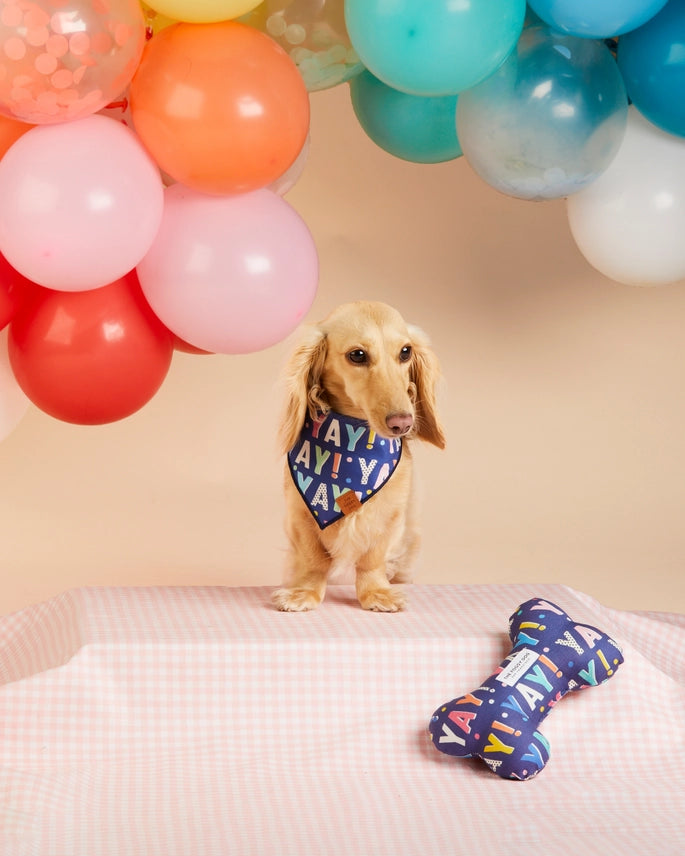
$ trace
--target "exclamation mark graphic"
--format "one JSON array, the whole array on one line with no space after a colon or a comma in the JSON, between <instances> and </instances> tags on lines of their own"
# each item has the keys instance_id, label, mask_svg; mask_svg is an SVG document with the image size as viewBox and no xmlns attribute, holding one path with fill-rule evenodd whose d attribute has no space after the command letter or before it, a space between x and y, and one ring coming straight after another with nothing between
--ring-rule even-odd
<instances>
[{"instance_id":1,"label":"exclamation mark graphic","mask_svg":"<svg viewBox=\"0 0 685 856\"><path fill-rule=\"evenodd\" d=\"M608 676L612 675L614 671L610 666L603 653L599 648L597 651L598 656L602 662L606 670Z\"/></svg>"},{"instance_id":2,"label":"exclamation mark graphic","mask_svg":"<svg viewBox=\"0 0 685 856\"><path fill-rule=\"evenodd\" d=\"M332 478L337 479L340 465L341 461L341 453L334 453L334 458L332 468Z\"/></svg>"},{"instance_id":3,"label":"exclamation mark graphic","mask_svg":"<svg viewBox=\"0 0 685 856\"><path fill-rule=\"evenodd\" d=\"M510 734L512 734L517 737L521 736L521 730L516 730L498 721L494 721L492 724L492 728Z\"/></svg>"},{"instance_id":4,"label":"exclamation mark graphic","mask_svg":"<svg viewBox=\"0 0 685 856\"><path fill-rule=\"evenodd\" d=\"M554 663L548 657L544 655L540 655L539 660L545 665L554 673L556 677L561 677L562 673Z\"/></svg>"},{"instance_id":5,"label":"exclamation mark graphic","mask_svg":"<svg viewBox=\"0 0 685 856\"><path fill-rule=\"evenodd\" d=\"M376 435L375 431L371 430L370 429L366 448L369 450L372 450Z\"/></svg>"}]
</instances>

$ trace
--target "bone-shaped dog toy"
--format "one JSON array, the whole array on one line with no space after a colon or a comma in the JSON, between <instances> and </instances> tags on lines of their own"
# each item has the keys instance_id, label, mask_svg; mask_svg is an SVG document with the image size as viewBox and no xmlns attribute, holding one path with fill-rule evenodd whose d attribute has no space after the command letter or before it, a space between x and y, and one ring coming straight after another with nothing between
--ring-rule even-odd
<instances>
[{"instance_id":1,"label":"bone-shaped dog toy","mask_svg":"<svg viewBox=\"0 0 685 856\"><path fill-rule=\"evenodd\" d=\"M504 778L523 780L531 778L541 771L549 759L549 743L538 729L540 723L557 703L570 691L596 686L613 676L624 659L616 642L595 627L575 622L557 605L541 599L531 599L520 606L509 620L509 635L514 647L493 674L477 689L440 707L433 715L429 728L435 746L444 753L459 757L477 757L485 761L492 771Z\"/></svg>"}]
</instances>

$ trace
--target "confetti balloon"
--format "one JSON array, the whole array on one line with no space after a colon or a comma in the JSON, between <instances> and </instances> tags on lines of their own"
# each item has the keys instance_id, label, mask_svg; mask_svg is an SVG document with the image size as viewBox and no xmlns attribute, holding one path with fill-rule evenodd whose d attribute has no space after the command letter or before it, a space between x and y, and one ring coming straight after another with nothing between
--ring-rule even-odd
<instances>
[{"instance_id":1,"label":"confetti balloon","mask_svg":"<svg viewBox=\"0 0 685 856\"><path fill-rule=\"evenodd\" d=\"M26 0L22 3L3 0L0 10L0 112L7 116L36 124L51 124L84 117L98 111L126 88L138 66L145 41L145 25L139 0L111 0L95 3L90 0Z\"/></svg>"},{"instance_id":2,"label":"confetti balloon","mask_svg":"<svg viewBox=\"0 0 685 856\"><path fill-rule=\"evenodd\" d=\"M344 20L344 0L265 0L252 12L240 19L245 23L260 30L270 36L285 50L296 65L309 92L330 88L352 78L363 70L363 66L351 44Z\"/></svg>"},{"instance_id":3,"label":"confetti balloon","mask_svg":"<svg viewBox=\"0 0 685 856\"><path fill-rule=\"evenodd\" d=\"M557 34L545 25L525 29L516 49L496 72L477 86L460 95L457 107L457 131L466 160L487 183L505 194L525 199L547 199L563 197L578 191L596 179L611 162L622 140L627 120L627 99L624 85L612 54L602 42Z\"/></svg>"}]
</instances>

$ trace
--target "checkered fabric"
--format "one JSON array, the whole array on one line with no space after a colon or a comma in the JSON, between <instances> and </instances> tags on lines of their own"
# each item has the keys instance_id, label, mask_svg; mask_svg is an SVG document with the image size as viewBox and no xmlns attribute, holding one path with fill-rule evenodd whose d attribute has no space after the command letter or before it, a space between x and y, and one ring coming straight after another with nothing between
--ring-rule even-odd
<instances>
[{"instance_id":1,"label":"checkered fabric","mask_svg":"<svg viewBox=\"0 0 685 856\"><path fill-rule=\"evenodd\" d=\"M360 610L351 587L332 587L318 611L296 615L272 609L267 588L125 588L79 589L0 620L0 853L4 856L362 856L416 856L581 853L585 856L681 856L685 849L685 616L621 612L603 607L587 595L559 585L459 586L411 586L407 612L383 615ZM438 703L473 689L509 652L508 618L517 605L533 596L554 602L579 621L603 628L622 646L625 661L617 675L598 691L571 693L544 723L551 756L543 774L525 783L493 776L480 761L453 758L435 751L426 726Z\"/></svg>"}]
</instances>

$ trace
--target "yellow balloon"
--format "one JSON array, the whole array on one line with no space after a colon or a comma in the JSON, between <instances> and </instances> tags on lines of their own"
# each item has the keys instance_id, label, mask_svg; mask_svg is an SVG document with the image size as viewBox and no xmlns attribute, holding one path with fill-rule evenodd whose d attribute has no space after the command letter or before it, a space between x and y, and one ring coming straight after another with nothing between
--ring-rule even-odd
<instances>
[{"instance_id":1,"label":"yellow balloon","mask_svg":"<svg viewBox=\"0 0 685 856\"><path fill-rule=\"evenodd\" d=\"M260 0L147 0L149 6L163 15L176 21L196 23L208 23L234 19L249 12L257 6Z\"/></svg>"}]
</instances>

